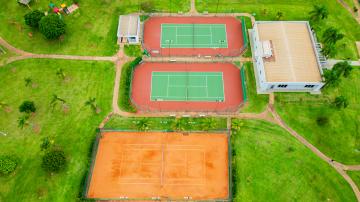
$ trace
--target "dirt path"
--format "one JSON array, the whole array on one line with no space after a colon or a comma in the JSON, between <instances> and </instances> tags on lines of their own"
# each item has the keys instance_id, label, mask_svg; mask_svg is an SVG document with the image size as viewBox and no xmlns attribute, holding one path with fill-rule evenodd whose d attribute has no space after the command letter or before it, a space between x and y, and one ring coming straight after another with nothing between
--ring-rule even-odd
<instances>
[{"instance_id":1,"label":"dirt path","mask_svg":"<svg viewBox=\"0 0 360 202\"><path fill-rule=\"evenodd\" d=\"M189 14L192 15L197 15L198 13L196 9L195 2L195 0L190 0L190 9Z\"/></svg>"},{"instance_id":2,"label":"dirt path","mask_svg":"<svg viewBox=\"0 0 360 202\"><path fill-rule=\"evenodd\" d=\"M337 0L337 2L343 6L347 11L348 9L348 11L359 24L360 24L360 16L355 14L353 10L354 9L350 7L345 1L341 0ZM355 0L354 1L356 4ZM356 5L358 5L357 3Z\"/></svg>"}]
</instances>

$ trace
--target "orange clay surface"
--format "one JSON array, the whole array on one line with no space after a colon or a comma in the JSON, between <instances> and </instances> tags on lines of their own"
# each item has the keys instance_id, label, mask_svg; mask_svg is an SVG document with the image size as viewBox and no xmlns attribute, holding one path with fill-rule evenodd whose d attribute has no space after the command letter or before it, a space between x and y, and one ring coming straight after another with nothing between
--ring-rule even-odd
<instances>
[{"instance_id":1,"label":"orange clay surface","mask_svg":"<svg viewBox=\"0 0 360 202\"><path fill-rule=\"evenodd\" d=\"M226 134L215 134L191 133L187 135L180 133L140 132L103 132L99 142L95 163L87 195L90 198L105 198L118 199L124 197L131 199L142 199L156 197L163 199L184 199L184 197L190 197L193 199L228 199L228 140Z\"/></svg>"}]
</instances>

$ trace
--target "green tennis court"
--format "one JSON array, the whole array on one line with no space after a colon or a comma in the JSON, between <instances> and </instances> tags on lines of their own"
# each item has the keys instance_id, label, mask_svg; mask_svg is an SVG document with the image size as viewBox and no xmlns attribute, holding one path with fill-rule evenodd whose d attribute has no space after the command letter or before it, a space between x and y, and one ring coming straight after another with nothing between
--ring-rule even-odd
<instances>
[{"instance_id":1,"label":"green tennis court","mask_svg":"<svg viewBox=\"0 0 360 202\"><path fill-rule=\"evenodd\" d=\"M151 95L151 101L199 101L222 102L225 100L224 95L224 91L223 72L152 72Z\"/></svg>"},{"instance_id":2,"label":"green tennis court","mask_svg":"<svg viewBox=\"0 0 360 202\"><path fill-rule=\"evenodd\" d=\"M228 48L227 36L226 31L226 24L161 24L161 48Z\"/></svg>"}]
</instances>

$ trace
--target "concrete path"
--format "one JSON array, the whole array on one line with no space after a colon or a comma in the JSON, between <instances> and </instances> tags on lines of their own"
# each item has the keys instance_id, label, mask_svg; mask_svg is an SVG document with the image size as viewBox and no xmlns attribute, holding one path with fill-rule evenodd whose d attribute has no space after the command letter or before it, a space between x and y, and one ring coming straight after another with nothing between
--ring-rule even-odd
<instances>
[{"instance_id":1,"label":"concrete path","mask_svg":"<svg viewBox=\"0 0 360 202\"><path fill-rule=\"evenodd\" d=\"M327 61L327 65L326 63L325 68L330 69L336 64L336 63L346 61L344 60L328 59ZM347 61L351 64L349 65L356 66L360 66L360 60L358 61Z\"/></svg>"},{"instance_id":2,"label":"concrete path","mask_svg":"<svg viewBox=\"0 0 360 202\"><path fill-rule=\"evenodd\" d=\"M355 13L354 12L353 8L352 8L343 0L337 0L337 2L343 6L347 11L348 9L348 11L359 24L360 24L360 16ZM355 0L354 1L355 3Z\"/></svg>"},{"instance_id":3,"label":"concrete path","mask_svg":"<svg viewBox=\"0 0 360 202\"><path fill-rule=\"evenodd\" d=\"M196 5L195 0L190 0L190 9L189 14L192 15L197 15L198 13L196 9L195 3Z\"/></svg>"}]
</instances>

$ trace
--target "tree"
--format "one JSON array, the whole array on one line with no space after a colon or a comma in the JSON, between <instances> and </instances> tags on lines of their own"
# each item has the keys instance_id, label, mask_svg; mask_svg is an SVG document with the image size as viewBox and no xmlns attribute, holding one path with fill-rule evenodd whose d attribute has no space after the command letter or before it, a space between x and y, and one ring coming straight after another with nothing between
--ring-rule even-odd
<instances>
[{"instance_id":1,"label":"tree","mask_svg":"<svg viewBox=\"0 0 360 202\"><path fill-rule=\"evenodd\" d=\"M44 13L38 10L35 10L31 11L24 16L25 21L25 25L26 24L34 28L38 28L39 27L39 23L41 19L45 16Z\"/></svg>"},{"instance_id":2,"label":"tree","mask_svg":"<svg viewBox=\"0 0 360 202\"><path fill-rule=\"evenodd\" d=\"M334 101L333 103L335 107L339 109L344 108L346 108L348 105L348 101L346 97L344 96L337 96Z\"/></svg>"},{"instance_id":3,"label":"tree","mask_svg":"<svg viewBox=\"0 0 360 202\"><path fill-rule=\"evenodd\" d=\"M186 128L187 124L188 125L185 121L185 119L183 119L179 118L181 119L176 119L176 120L173 125L173 127L172 127L174 131L186 131L187 126Z\"/></svg>"},{"instance_id":4,"label":"tree","mask_svg":"<svg viewBox=\"0 0 360 202\"><path fill-rule=\"evenodd\" d=\"M32 112L33 114L36 110L36 109L35 105L33 101L24 101L19 107L19 111L21 112L30 113Z\"/></svg>"},{"instance_id":5,"label":"tree","mask_svg":"<svg viewBox=\"0 0 360 202\"><path fill-rule=\"evenodd\" d=\"M276 15L276 19L279 20L283 17L283 12L279 11L278 11Z\"/></svg>"},{"instance_id":6,"label":"tree","mask_svg":"<svg viewBox=\"0 0 360 202\"><path fill-rule=\"evenodd\" d=\"M64 80L66 77L66 75L63 68L59 68L58 70L57 68L56 74L60 79Z\"/></svg>"},{"instance_id":7,"label":"tree","mask_svg":"<svg viewBox=\"0 0 360 202\"><path fill-rule=\"evenodd\" d=\"M349 76L353 68L348 61L344 61L336 63L333 67L333 71L337 71L335 72L341 76L344 76L346 78Z\"/></svg>"},{"instance_id":8,"label":"tree","mask_svg":"<svg viewBox=\"0 0 360 202\"><path fill-rule=\"evenodd\" d=\"M0 175L5 175L9 174L15 170L17 166L17 162L15 158L11 156L5 155L1 156L0 157Z\"/></svg>"},{"instance_id":9,"label":"tree","mask_svg":"<svg viewBox=\"0 0 360 202\"><path fill-rule=\"evenodd\" d=\"M60 103L65 104L66 102L66 101L55 94L53 94L50 104L50 105L52 108L53 109L55 108L58 102L62 102Z\"/></svg>"},{"instance_id":10,"label":"tree","mask_svg":"<svg viewBox=\"0 0 360 202\"><path fill-rule=\"evenodd\" d=\"M337 86L340 82L340 76L336 71L332 70L326 70L328 69L324 70L324 76L325 82L325 86Z\"/></svg>"},{"instance_id":11,"label":"tree","mask_svg":"<svg viewBox=\"0 0 360 202\"><path fill-rule=\"evenodd\" d=\"M100 109L98 107L96 103L96 98L90 98L85 102L85 106L89 106L94 112L94 113L98 113L96 114L100 113Z\"/></svg>"},{"instance_id":12,"label":"tree","mask_svg":"<svg viewBox=\"0 0 360 202\"><path fill-rule=\"evenodd\" d=\"M66 165L66 158L65 153L61 150L54 150L56 149L48 151L44 156L43 156L41 165L44 170L48 172L58 172L62 170Z\"/></svg>"},{"instance_id":13,"label":"tree","mask_svg":"<svg viewBox=\"0 0 360 202\"><path fill-rule=\"evenodd\" d=\"M65 33L65 29L66 25L64 21L58 15L54 14L49 14L41 19L39 23L39 28L41 33L48 39L56 39L58 38Z\"/></svg>"},{"instance_id":14,"label":"tree","mask_svg":"<svg viewBox=\"0 0 360 202\"><path fill-rule=\"evenodd\" d=\"M206 118L202 120L201 125L200 125L202 130L207 131L208 131L217 127L217 124L213 118Z\"/></svg>"},{"instance_id":15,"label":"tree","mask_svg":"<svg viewBox=\"0 0 360 202\"><path fill-rule=\"evenodd\" d=\"M149 119L144 119L146 118L139 120L136 124L137 129L140 131L148 131L150 126L150 124L148 120Z\"/></svg>"},{"instance_id":16,"label":"tree","mask_svg":"<svg viewBox=\"0 0 360 202\"><path fill-rule=\"evenodd\" d=\"M17 121L18 121L18 127L21 129L25 128L24 127L24 126L29 125L29 120L28 122L29 116L30 115L26 114L21 116L20 116Z\"/></svg>"},{"instance_id":17,"label":"tree","mask_svg":"<svg viewBox=\"0 0 360 202\"><path fill-rule=\"evenodd\" d=\"M31 85L32 83L32 79L29 77L28 77L24 79L25 83L26 88L27 87Z\"/></svg>"},{"instance_id":18,"label":"tree","mask_svg":"<svg viewBox=\"0 0 360 202\"><path fill-rule=\"evenodd\" d=\"M313 10L309 12L310 16L310 20L316 22L320 20L323 20L327 18L329 13L327 8L323 5L314 5Z\"/></svg>"},{"instance_id":19,"label":"tree","mask_svg":"<svg viewBox=\"0 0 360 202\"><path fill-rule=\"evenodd\" d=\"M336 42L344 38L344 36L343 34L339 32L339 30L333 27L329 27L331 28L326 29L323 34L323 41L325 44L334 45L336 44Z\"/></svg>"}]
</instances>

